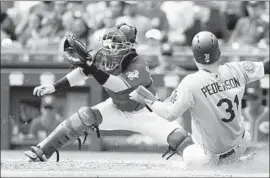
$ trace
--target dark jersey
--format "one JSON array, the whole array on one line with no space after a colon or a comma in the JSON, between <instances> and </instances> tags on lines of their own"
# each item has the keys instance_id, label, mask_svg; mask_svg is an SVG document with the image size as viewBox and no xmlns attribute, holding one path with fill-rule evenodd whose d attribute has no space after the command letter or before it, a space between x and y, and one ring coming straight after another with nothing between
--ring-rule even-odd
<instances>
[{"instance_id":1,"label":"dark jersey","mask_svg":"<svg viewBox=\"0 0 270 178\"><path fill-rule=\"evenodd\" d=\"M149 71L149 69L145 61L141 59L138 57L136 57L123 72L118 75L126 84L128 87L128 89L118 92L114 92L110 90L106 89L107 92L112 99L114 104L118 107L117 108L123 111L136 111L143 108L145 106L135 101L129 99L129 94L134 90L140 85L144 86L154 94L155 94L155 91L153 85L153 81Z\"/></svg>"}]
</instances>

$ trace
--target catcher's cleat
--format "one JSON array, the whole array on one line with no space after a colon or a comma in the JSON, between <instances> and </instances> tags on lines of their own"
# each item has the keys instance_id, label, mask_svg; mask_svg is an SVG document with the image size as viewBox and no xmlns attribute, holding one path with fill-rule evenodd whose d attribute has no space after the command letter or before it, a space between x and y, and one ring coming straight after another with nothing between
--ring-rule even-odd
<instances>
[{"instance_id":1,"label":"catcher's cleat","mask_svg":"<svg viewBox=\"0 0 270 178\"><path fill-rule=\"evenodd\" d=\"M84 136L83 143L80 138L77 138L78 144L79 144L78 147L78 151L82 150L81 149L82 144L85 144L87 138L89 134L86 132L85 131ZM97 136L99 139L100 137L100 132L98 127L97 126L93 126L92 128L95 132L96 130Z\"/></svg>"},{"instance_id":2,"label":"catcher's cleat","mask_svg":"<svg viewBox=\"0 0 270 178\"><path fill-rule=\"evenodd\" d=\"M92 126L92 128L95 132L96 130L97 137L100 138L100 131L98 126ZM87 134L85 137L85 141L87 136Z\"/></svg>"},{"instance_id":3,"label":"catcher's cleat","mask_svg":"<svg viewBox=\"0 0 270 178\"><path fill-rule=\"evenodd\" d=\"M167 151L162 155L162 158L164 158L168 153L172 151L172 153L166 158L167 160L169 159L176 153L180 156L182 156L183 152L184 149L190 145L194 144L191 137L185 130L178 128L174 130L169 134L169 135L167 139L168 144L169 142L169 147Z\"/></svg>"},{"instance_id":4,"label":"catcher's cleat","mask_svg":"<svg viewBox=\"0 0 270 178\"><path fill-rule=\"evenodd\" d=\"M176 152L176 149L173 149L170 145L168 149L162 156L163 159L168 153L172 151L172 153L165 159L167 160L171 158Z\"/></svg>"},{"instance_id":5,"label":"catcher's cleat","mask_svg":"<svg viewBox=\"0 0 270 178\"><path fill-rule=\"evenodd\" d=\"M27 156L29 162L46 162L47 160L47 159L43 152L40 148L35 146L31 146L30 149L31 150L29 150L25 152L24 151L25 156Z\"/></svg>"},{"instance_id":6,"label":"catcher's cleat","mask_svg":"<svg viewBox=\"0 0 270 178\"><path fill-rule=\"evenodd\" d=\"M81 149L81 144L82 146L81 140L82 139L78 138L77 139L79 145L78 146L78 151L82 150Z\"/></svg>"},{"instance_id":7,"label":"catcher's cleat","mask_svg":"<svg viewBox=\"0 0 270 178\"><path fill-rule=\"evenodd\" d=\"M87 131L86 133L85 131L85 138L84 136L83 144L84 144L88 135Z\"/></svg>"}]
</instances>

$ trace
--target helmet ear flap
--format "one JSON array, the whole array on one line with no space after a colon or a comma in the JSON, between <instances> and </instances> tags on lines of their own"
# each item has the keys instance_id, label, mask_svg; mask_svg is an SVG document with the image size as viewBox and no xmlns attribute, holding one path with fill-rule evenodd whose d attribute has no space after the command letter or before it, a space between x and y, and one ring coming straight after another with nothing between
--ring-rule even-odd
<instances>
[{"instance_id":1,"label":"helmet ear flap","mask_svg":"<svg viewBox=\"0 0 270 178\"><path fill-rule=\"evenodd\" d=\"M130 41L131 43L135 43L136 41L137 32L137 28L136 27L132 27L134 30L135 35L134 38L133 37Z\"/></svg>"},{"instance_id":2,"label":"helmet ear flap","mask_svg":"<svg viewBox=\"0 0 270 178\"><path fill-rule=\"evenodd\" d=\"M135 37L137 34L137 28L135 27L133 27L135 33Z\"/></svg>"}]
</instances>

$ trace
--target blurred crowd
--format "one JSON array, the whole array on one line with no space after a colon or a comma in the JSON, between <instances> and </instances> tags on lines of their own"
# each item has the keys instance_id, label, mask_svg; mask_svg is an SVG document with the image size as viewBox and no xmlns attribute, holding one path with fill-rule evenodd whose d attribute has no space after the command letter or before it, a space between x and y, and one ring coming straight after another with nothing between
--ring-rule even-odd
<instances>
[{"instance_id":1,"label":"blurred crowd","mask_svg":"<svg viewBox=\"0 0 270 178\"><path fill-rule=\"evenodd\" d=\"M261 48L269 48L269 2L261 1L215 1L211 2L207 1L203 2L183 1L89 1L41 1L37 2L23 1L1 1L1 48L20 49L26 49L31 51L48 50L62 50L62 44L65 37L68 33L73 33L91 49L99 48L100 37L109 28L117 24L124 22L134 26L138 29L138 50L143 51L148 51L153 48L160 47L159 45L168 42L176 46L189 46L194 35L201 30L208 30L214 33L218 38L222 45L237 48L245 46L249 46ZM25 6L27 3L32 5Z\"/></svg>"},{"instance_id":2,"label":"blurred crowd","mask_svg":"<svg viewBox=\"0 0 270 178\"><path fill-rule=\"evenodd\" d=\"M269 50L269 2L263 1L200 1L196 2L192 1L1 1L1 13L0 17L1 29L1 50L6 49L10 49L15 52L21 50L36 51L59 52L63 50L63 43L66 35L72 33L76 35L81 41L87 45L88 49L95 49L100 47L100 38L109 28L121 23L126 23L136 27L138 31L137 41L138 43L136 47L138 52L147 53L159 52L159 66L153 69L153 73L170 73L174 75L169 75L164 78L164 83L165 87L158 89L158 94L161 99L166 98L176 86L179 80L175 74L181 70L175 65L169 63L171 56L180 49L190 46L193 36L200 31L207 30L215 34L219 40L220 44L223 48L227 47L236 50L252 52L250 48L262 49ZM24 122L28 122L28 118L32 120L29 124L14 123L13 135L25 135L26 139L36 137L41 140L57 126L63 118L60 116L55 107L55 97L51 97L42 99L40 107L35 110L31 109L33 113L33 117L28 117L24 114L20 116ZM257 142L269 137L269 100L265 99L262 105L262 99L265 95L269 96L269 92L261 96L260 84L256 83L253 89L247 91L246 105L243 113L245 117L247 130L252 133L252 141ZM152 144L152 140L144 137L140 139L131 136L130 142L144 142ZM27 108L25 103L20 109L21 113L30 113ZM184 71L185 75L189 71Z\"/></svg>"}]
</instances>

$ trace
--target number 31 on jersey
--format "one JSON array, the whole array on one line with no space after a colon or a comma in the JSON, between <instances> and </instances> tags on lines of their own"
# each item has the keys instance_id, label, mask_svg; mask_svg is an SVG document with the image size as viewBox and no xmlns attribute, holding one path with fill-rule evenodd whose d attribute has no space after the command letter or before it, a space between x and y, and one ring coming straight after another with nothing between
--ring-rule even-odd
<instances>
[{"instance_id":1,"label":"number 31 on jersey","mask_svg":"<svg viewBox=\"0 0 270 178\"><path fill-rule=\"evenodd\" d=\"M228 118L223 118L221 119L222 121L227 123L232 121L235 117L235 111L233 109L233 104L231 100L227 98L224 98L220 100L219 101L217 104L218 108L219 107L224 103L224 104L227 103L228 107L225 111L229 113L230 113L230 117ZM239 104L239 100L237 95L236 94L233 102L236 104L237 109L238 111Z\"/></svg>"}]
</instances>

